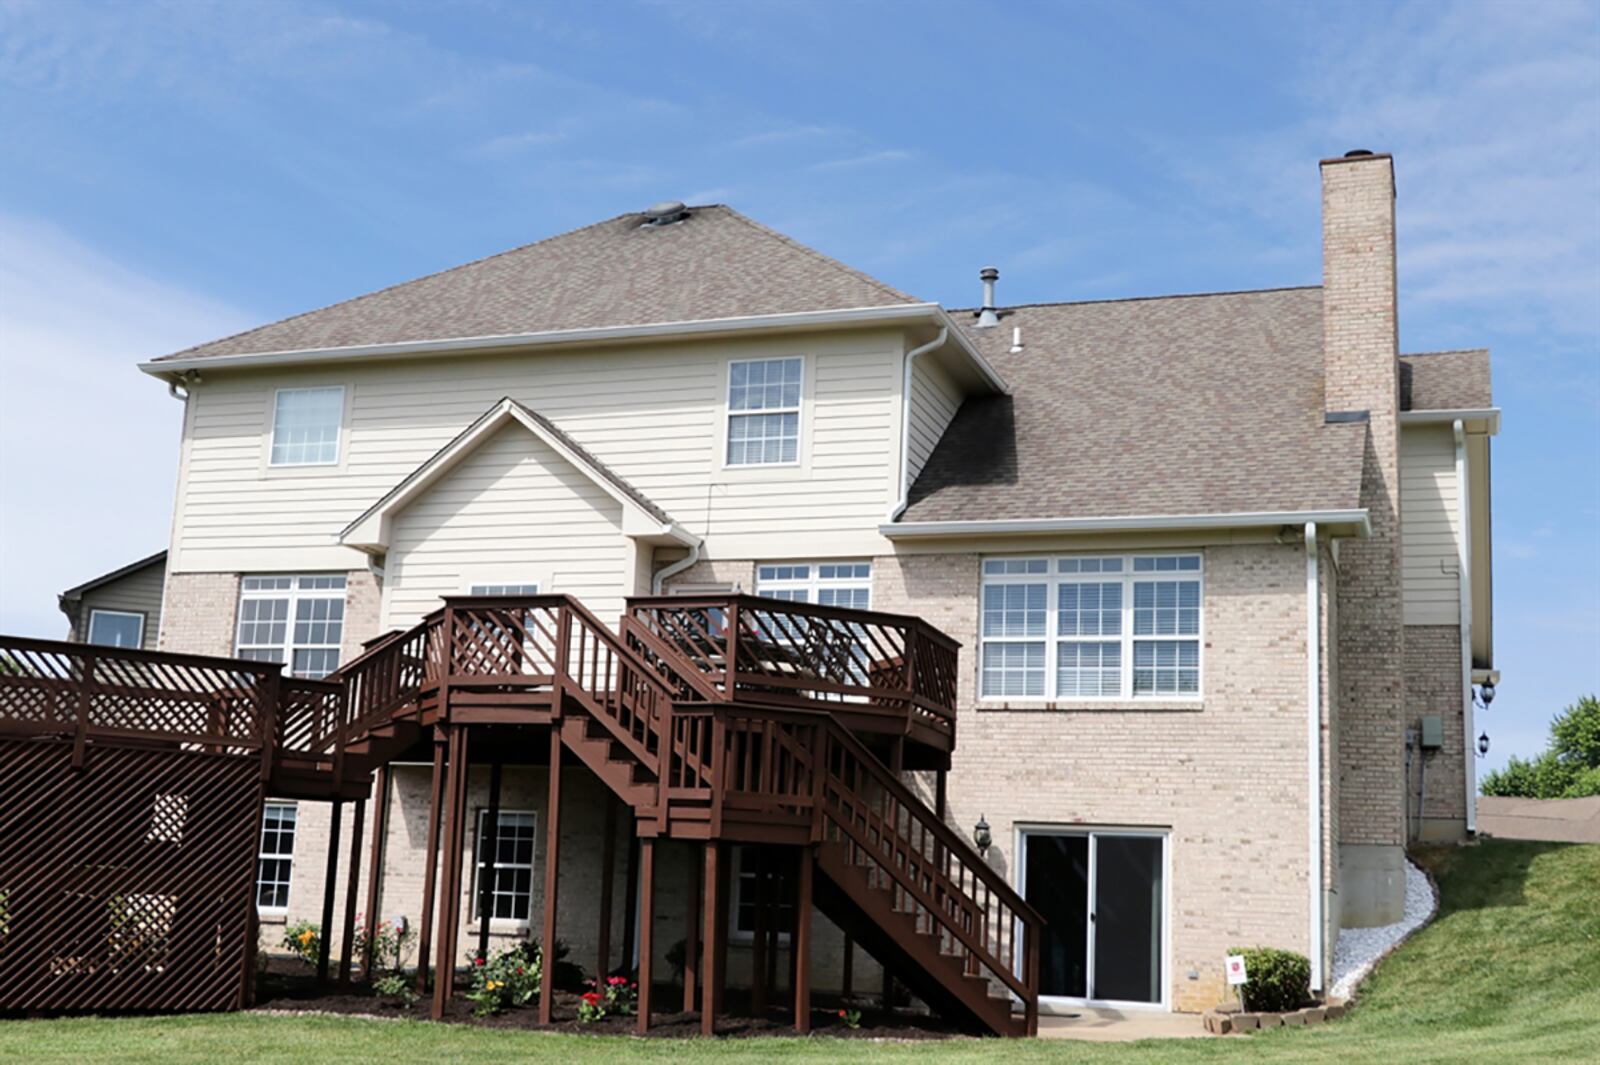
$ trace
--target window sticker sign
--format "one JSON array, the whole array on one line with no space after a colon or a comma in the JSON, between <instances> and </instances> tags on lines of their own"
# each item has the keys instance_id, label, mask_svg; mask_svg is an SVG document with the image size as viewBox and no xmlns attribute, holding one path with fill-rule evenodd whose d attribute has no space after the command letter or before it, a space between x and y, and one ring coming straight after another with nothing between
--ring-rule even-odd
<instances>
[{"instance_id":1,"label":"window sticker sign","mask_svg":"<svg viewBox=\"0 0 1600 1065\"><path fill-rule=\"evenodd\" d=\"M1227 983L1231 986L1242 985L1248 981L1245 959L1243 955L1227 955L1226 960Z\"/></svg>"}]
</instances>

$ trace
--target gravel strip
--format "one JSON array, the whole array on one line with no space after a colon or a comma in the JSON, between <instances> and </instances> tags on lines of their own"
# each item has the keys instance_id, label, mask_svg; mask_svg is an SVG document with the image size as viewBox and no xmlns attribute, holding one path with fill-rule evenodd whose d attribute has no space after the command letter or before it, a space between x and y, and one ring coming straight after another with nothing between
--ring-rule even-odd
<instances>
[{"instance_id":1,"label":"gravel strip","mask_svg":"<svg viewBox=\"0 0 1600 1065\"><path fill-rule=\"evenodd\" d=\"M1333 960L1333 982L1329 995L1336 999L1348 999L1380 959L1433 917L1438 906L1429 878L1415 865L1407 860L1405 872L1405 899L1403 920L1387 926L1341 930L1336 943Z\"/></svg>"}]
</instances>

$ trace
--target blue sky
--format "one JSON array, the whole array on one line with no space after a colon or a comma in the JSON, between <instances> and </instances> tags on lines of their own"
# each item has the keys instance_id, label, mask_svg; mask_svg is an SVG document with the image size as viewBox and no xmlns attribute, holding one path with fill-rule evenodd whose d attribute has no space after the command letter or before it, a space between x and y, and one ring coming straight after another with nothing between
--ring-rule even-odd
<instances>
[{"instance_id":1,"label":"blue sky","mask_svg":"<svg viewBox=\"0 0 1600 1065\"><path fill-rule=\"evenodd\" d=\"M920 297L964 307L976 300L978 266L998 264L1002 303L1314 284L1320 280L1317 158L1360 146L1396 154L1404 351L1489 345L1505 424L1494 454L1497 655L1506 680L1485 724L1495 742L1490 764L1540 748L1550 714L1600 683L1600 16L1595 4L758 3L126 3L0 1L0 631L61 634L55 592L166 543L180 410L134 361L667 199L722 201Z\"/></svg>"}]
</instances>

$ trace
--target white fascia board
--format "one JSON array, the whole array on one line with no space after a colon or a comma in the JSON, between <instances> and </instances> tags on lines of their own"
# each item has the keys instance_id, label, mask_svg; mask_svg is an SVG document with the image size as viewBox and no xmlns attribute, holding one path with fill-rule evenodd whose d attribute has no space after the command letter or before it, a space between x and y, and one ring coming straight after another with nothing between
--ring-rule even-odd
<instances>
[{"instance_id":1,"label":"white fascia board","mask_svg":"<svg viewBox=\"0 0 1600 1065\"><path fill-rule=\"evenodd\" d=\"M994 391L1000 394L1010 394L1010 386L981 354L966 334L943 307L938 307L938 324L948 329L949 339L954 341L959 349L965 354L983 380L987 382Z\"/></svg>"},{"instance_id":2,"label":"white fascia board","mask_svg":"<svg viewBox=\"0 0 1600 1065\"><path fill-rule=\"evenodd\" d=\"M750 332L928 321L941 325L949 324L948 314L936 302L895 305L561 330L321 348L296 349L232 355L161 359L138 364L141 371L167 379L184 372L263 366L276 366L429 356L452 352L576 345ZM1001 388L1004 383L963 338L963 349L979 366Z\"/></svg>"},{"instance_id":3,"label":"white fascia board","mask_svg":"<svg viewBox=\"0 0 1600 1065\"><path fill-rule=\"evenodd\" d=\"M1399 413L1400 425L1453 424L1458 419L1474 429L1480 426L1490 435L1497 435L1500 430L1501 409L1496 407L1440 410L1406 411Z\"/></svg>"},{"instance_id":4,"label":"white fascia board","mask_svg":"<svg viewBox=\"0 0 1600 1065\"><path fill-rule=\"evenodd\" d=\"M1311 521L1324 528L1346 530L1344 534L1364 538L1370 535L1370 519L1366 508L1343 510L1215 513L1207 514L1066 518L885 523L879 526L879 533L889 539L1057 534L1101 532L1132 532L1201 529L1301 526Z\"/></svg>"}]
</instances>

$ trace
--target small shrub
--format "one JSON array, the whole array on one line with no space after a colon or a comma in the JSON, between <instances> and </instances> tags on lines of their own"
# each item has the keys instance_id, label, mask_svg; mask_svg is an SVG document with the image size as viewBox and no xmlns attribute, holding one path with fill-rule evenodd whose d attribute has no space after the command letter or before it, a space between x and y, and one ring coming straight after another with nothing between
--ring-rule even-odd
<instances>
[{"instance_id":1,"label":"small shrub","mask_svg":"<svg viewBox=\"0 0 1600 1065\"><path fill-rule=\"evenodd\" d=\"M1244 955L1248 980L1242 987L1245 1008L1250 1011L1279 1012L1298 1009L1310 1000L1310 963L1306 957L1291 951L1265 947L1247 948L1234 947L1228 953Z\"/></svg>"},{"instance_id":2,"label":"small shrub","mask_svg":"<svg viewBox=\"0 0 1600 1065\"><path fill-rule=\"evenodd\" d=\"M289 925L286 929L281 945L292 954L309 965L316 965L320 955L321 943L319 926L312 922L302 920Z\"/></svg>"},{"instance_id":3,"label":"small shrub","mask_svg":"<svg viewBox=\"0 0 1600 1065\"><path fill-rule=\"evenodd\" d=\"M631 1015L637 1010L637 984L627 977L615 975L602 980L596 979L588 983L589 990L580 995L578 1011L580 1021L587 1023L595 1022L610 1014Z\"/></svg>"},{"instance_id":4,"label":"small shrub","mask_svg":"<svg viewBox=\"0 0 1600 1065\"><path fill-rule=\"evenodd\" d=\"M580 996L578 1008L578 1017L581 1023L593 1023L603 1018L606 1014L603 993L594 990L584 993Z\"/></svg>"},{"instance_id":5,"label":"small shrub","mask_svg":"<svg viewBox=\"0 0 1600 1065\"><path fill-rule=\"evenodd\" d=\"M418 996L409 979L399 972L395 972L380 978L373 983L373 991L379 999L406 1007L413 1005L417 1001Z\"/></svg>"},{"instance_id":6,"label":"small shrub","mask_svg":"<svg viewBox=\"0 0 1600 1065\"><path fill-rule=\"evenodd\" d=\"M377 924L371 947L370 966L373 974L382 973L400 973L404 967L404 962L417 933L409 923L401 930L398 922L383 920ZM357 934L356 957L366 958L365 922L360 920Z\"/></svg>"},{"instance_id":7,"label":"small shrub","mask_svg":"<svg viewBox=\"0 0 1600 1065\"><path fill-rule=\"evenodd\" d=\"M486 958L480 955L473 958L471 987L465 997L474 1003L474 1015L489 1016L514 1007L525 1007L539 994L542 969L541 951L535 942L523 942L502 950Z\"/></svg>"},{"instance_id":8,"label":"small shrub","mask_svg":"<svg viewBox=\"0 0 1600 1065\"><path fill-rule=\"evenodd\" d=\"M859 1009L847 1006L838 1010L838 1016L843 1024L850 1029L859 1029L861 1025L862 1015Z\"/></svg>"}]
</instances>

